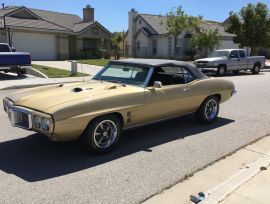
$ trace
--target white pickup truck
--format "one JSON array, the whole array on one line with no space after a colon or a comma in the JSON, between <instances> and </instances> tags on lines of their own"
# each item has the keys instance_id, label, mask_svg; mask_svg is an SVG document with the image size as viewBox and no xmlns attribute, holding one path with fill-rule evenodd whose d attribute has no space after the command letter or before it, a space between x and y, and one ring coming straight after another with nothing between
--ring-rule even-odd
<instances>
[{"instance_id":1,"label":"white pickup truck","mask_svg":"<svg viewBox=\"0 0 270 204\"><path fill-rule=\"evenodd\" d=\"M259 74L261 67L262 69L265 65L265 57L263 56L257 56L247 57L244 50L242 49L225 49L221 50L216 50L209 58L199 59L195 61L195 66L199 69L200 69L204 72L215 72L218 76L222 76L226 74L226 72L233 72L234 74L238 74L240 70L245 70L245 71L249 70L254 74Z\"/></svg>"}]
</instances>

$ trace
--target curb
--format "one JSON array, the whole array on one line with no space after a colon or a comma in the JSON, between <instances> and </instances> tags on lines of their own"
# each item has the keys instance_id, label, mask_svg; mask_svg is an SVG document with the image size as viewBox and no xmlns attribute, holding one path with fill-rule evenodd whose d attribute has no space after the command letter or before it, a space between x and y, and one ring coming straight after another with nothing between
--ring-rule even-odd
<instances>
[{"instance_id":1,"label":"curb","mask_svg":"<svg viewBox=\"0 0 270 204\"><path fill-rule=\"evenodd\" d=\"M32 88L38 87L41 86L53 85L58 84L62 84L73 83L77 83L82 81L72 81L70 82L54 82L48 83L36 84L20 85L18 86L14 85L16 86L11 86L3 88L1 89L0 87L0 90L6 90L17 89Z\"/></svg>"},{"instance_id":2,"label":"curb","mask_svg":"<svg viewBox=\"0 0 270 204\"><path fill-rule=\"evenodd\" d=\"M252 163L244 166L247 168L239 170L236 174L235 174L227 181L215 187L207 192L206 195L208 195L205 200L199 203L206 204L217 204L221 202L228 196L243 185L254 177L261 171L261 167L269 167L270 161L270 152L268 152L262 156L258 159Z\"/></svg>"},{"instance_id":3,"label":"curb","mask_svg":"<svg viewBox=\"0 0 270 204\"><path fill-rule=\"evenodd\" d=\"M48 77L44 74L37 70L33 68L29 68L31 69L27 69L27 74L29 74L40 78L44 78L48 79Z\"/></svg>"},{"instance_id":4,"label":"curb","mask_svg":"<svg viewBox=\"0 0 270 204\"><path fill-rule=\"evenodd\" d=\"M30 88L34 88L40 86L52 85L57 84L62 84L59 82L55 83L51 83L41 84L22 85L16 86L12 86L0 89L0 90L4 90L19 89Z\"/></svg>"}]
</instances>

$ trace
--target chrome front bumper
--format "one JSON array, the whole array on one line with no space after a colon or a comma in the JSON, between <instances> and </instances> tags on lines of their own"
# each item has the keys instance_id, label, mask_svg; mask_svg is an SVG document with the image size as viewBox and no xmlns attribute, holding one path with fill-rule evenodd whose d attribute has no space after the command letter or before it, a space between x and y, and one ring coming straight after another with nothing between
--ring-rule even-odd
<instances>
[{"instance_id":1,"label":"chrome front bumper","mask_svg":"<svg viewBox=\"0 0 270 204\"><path fill-rule=\"evenodd\" d=\"M28 110L24 108L19 107L15 107L11 101L6 101L4 104L4 109L7 113L12 126L17 127L24 128L22 129L32 130L32 113Z\"/></svg>"}]
</instances>

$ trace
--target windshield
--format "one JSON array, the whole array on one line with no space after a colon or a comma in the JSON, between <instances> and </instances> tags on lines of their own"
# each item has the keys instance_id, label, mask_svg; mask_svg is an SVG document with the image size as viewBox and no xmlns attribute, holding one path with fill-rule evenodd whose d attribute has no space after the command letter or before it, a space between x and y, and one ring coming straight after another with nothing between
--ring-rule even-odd
<instances>
[{"instance_id":1,"label":"windshield","mask_svg":"<svg viewBox=\"0 0 270 204\"><path fill-rule=\"evenodd\" d=\"M213 52L210 56L211 57L228 57L229 55L229 51L217 51Z\"/></svg>"},{"instance_id":2,"label":"windshield","mask_svg":"<svg viewBox=\"0 0 270 204\"><path fill-rule=\"evenodd\" d=\"M118 64L109 64L108 66L104 68L101 72L96 75L93 79L96 80L106 81L116 83L132 85L139 86L143 86L145 82L150 69L149 67L144 67L128 65Z\"/></svg>"}]
</instances>

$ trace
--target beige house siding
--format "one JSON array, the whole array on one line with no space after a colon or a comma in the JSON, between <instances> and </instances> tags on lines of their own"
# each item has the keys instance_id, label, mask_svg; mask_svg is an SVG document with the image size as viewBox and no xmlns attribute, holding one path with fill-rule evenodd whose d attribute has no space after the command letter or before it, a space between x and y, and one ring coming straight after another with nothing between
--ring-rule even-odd
<instances>
[{"instance_id":1,"label":"beige house siding","mask_svg":"<svg viewBox=\"0 0 270 204\"><path fill-rule=\"evenodd\" d=\"M7 41L6 37L6 33L2 31L0 33L0 43L6 43Z\"/></svg>"}]
</instances>

